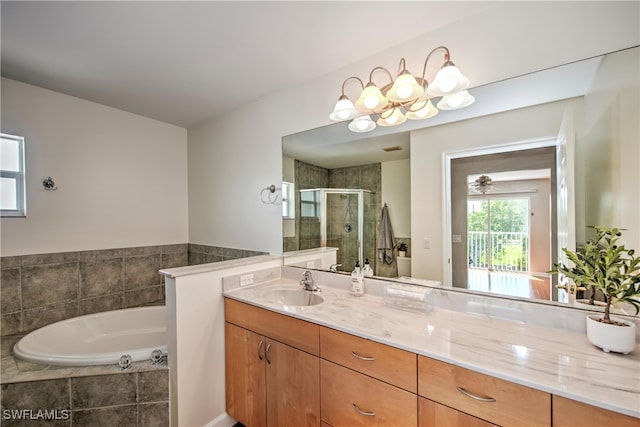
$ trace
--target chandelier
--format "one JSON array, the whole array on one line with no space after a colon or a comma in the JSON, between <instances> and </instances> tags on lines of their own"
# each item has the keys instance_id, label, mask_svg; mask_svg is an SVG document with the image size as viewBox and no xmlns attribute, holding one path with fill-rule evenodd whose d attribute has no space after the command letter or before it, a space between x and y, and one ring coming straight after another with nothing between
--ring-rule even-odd
<instances>
[{"instance_id":1,"label":"chandelier","mask_svg":"<svg viewBox=\"0 0 640 427\"><path fill-rule=\"evenodd\" d=\"M385 68L378 66L372 69L369 76L369 81L365 86L362 80L355 76L348 77L342 84L342 92L329 119L335 121L352 120L348 127L353 132L370 132L377 126L395 126L404 123L407 119L414 120L426 119L435 116L441 110L452 110L466 107L476 100L467 90L469 82L450 59L449 49L440 45L426 56L421 77L414 77L406 68L405 59L401 57L396 78ZM440 50L444 51L444 63L430 84L425 78L426 68L431 55ZM362 90L354 105L345 94L345 85L350 81L359 81ZM384 72L391 82L379 88L372 80L375 72ZM431 101L439 97L436 108ZM371 115L377 116L377 120L373 122Z\"/></svg>"}]
</instances>

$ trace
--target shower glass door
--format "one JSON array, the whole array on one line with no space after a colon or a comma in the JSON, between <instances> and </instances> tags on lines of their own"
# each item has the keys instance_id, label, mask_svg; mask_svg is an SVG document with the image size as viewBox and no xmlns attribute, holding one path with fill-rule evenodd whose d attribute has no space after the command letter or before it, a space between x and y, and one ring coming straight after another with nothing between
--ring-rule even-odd
<instances>
[{"instance_id":1,"label":"shower glass door","mask_svg":"<svg viewBox=\"0 0 640 427\"><path fill-rule=\"evenodd\" d=\"M329 247L335 247L339 248L337 255L337 262L342 265L340 269L343 271L352 271L356 261L362 259L361 248L362 220L360 214L360 193L326 192L326 194L326 245Z\"/></svg>"}]
</instances>

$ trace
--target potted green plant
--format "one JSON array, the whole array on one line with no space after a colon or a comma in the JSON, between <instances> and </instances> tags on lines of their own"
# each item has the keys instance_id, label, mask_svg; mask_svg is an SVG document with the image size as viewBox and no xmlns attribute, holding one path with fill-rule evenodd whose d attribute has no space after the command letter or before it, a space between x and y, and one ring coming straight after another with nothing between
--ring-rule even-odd
<instances>
[{"instance_id":1,"label":"potted green plant","mask_svg":"<svg viewBox=\"0 0 640 427\"><path fill-rule=\"evenodd\" d=\"M634 323L621 318L611 316L611 308L614 303L627 303L634 307L637 315L640 311L640 257L636 257L634 249L628 249L617 243L623 232L619 229L610 227L592 226L596 233L595 239L591 240L576 252L563 248L564 253L574 266L569 266L562 263L558 264L552 273L559 273L563 274L573 281L576 286L601 291L605 299L604 314L587 315L587 337L591 343L601 348L606 352L613 351L627 354L635 348L636 327Z\"/></svg>"},{"instance_id":2,"label":"potted green plant","mask_svg":"<svg viewBox=\"0 0 640 427\"><path fill-rule=\"evenodd\" d=\"M398 256L402 257L406 256L407 246L407 244L403 242L401 242L398 247Z\"/></svg>"}]
</instances>

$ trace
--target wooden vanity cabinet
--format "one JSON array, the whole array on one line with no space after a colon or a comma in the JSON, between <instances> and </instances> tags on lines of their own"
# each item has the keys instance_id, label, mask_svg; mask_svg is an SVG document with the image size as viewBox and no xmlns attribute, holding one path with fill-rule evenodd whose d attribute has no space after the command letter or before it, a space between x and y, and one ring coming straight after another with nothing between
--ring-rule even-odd
<instances>
[{"instance_id":1,"label":"wooden vanity cabinet","mask_svg":"<svg viewBox=\"0 0 640 427\"><path fill-rule=\"evenodd\" d=\"M551 426L551 395L541 391L473 371L423 356L418 356L418 394L432 401L500 426Z\"/></svg>"},{"instance_id":2,"label":"wooden vanity cabinet","mask_svg":"<svg viewBox=\"0 0 640 427\"><path fill-rule=\"evenodd\" d=\"M314 426L318 427L365 426L473 427L520 426L586 427L608 425L619 427L640 427L639 419L564 398L427 357L226 298L225 302L226 384L227 412L248 427L275 426Z\"/></svg>"},{"instance_id":3,"label":"wooden vanity cabinet","mask_svg":"<svg viewBox=\"0 0 640 427\"><path fill-rule=\"evenodd\" d=\"M640 419L589 405L584 403L554 395L552 398L553 405L552 416L553 427L572 427L576 426L585 427L599 427L604 426L627 427L640 427Z\"/></svg>"},{"instance_id":4,"label":"wooden vanity cabinet","mask_svg":"<svg viewBox=\"0 0 640 427\"><path fill-rule=\"evenodd\" d=\"M225 299L225 322L226 404L228 413L246 426L320 426L320 370L318 354L318 326L232 300ZM316 349L314 355L291 344L308 349Z\"/></svg>"}]
</instances>

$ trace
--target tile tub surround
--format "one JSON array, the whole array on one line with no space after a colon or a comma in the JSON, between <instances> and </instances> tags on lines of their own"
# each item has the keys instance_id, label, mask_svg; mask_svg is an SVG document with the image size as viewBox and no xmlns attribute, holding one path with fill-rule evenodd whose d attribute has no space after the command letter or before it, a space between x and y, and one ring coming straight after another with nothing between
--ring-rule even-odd
<instances>
[{"instance_id":1,"label":"tile tub surround","mask_svg":"<svg viewBox=\"0 0 640 427\"><path fill-rule=\"evenodd\" d=\"M39 411L53 411L58 417L57 421L45 425L84 426L147 426L152 427L169 426L169 376L166 367L149 370L63 378L2 384L2 394L1 403L2 425L30 425L30 422L20 421L11 418L7 411L31 410L34 415Z\"/></svg>"},{"instance_id":2,"label":"tile tub surround","mask_svg":"<svg viewBox=\"0 0 640 427\"><path fill-rule=\"evenodd\" d=\"M358 298L350 296L348 276L314 272L314 279L321 288L325 303L307 307L290 307L269 303L260 297L258 290L266 284L225 291L225 296L288 315L379 342L496 377L603 408L640 418L640 344L630 355L607 354L588 343L584 332L579 330L580 323L584 326L584 311L434 289L435 308L429 315L389 308L383 305L383 288L388 282L373 279L365 280L366 296ZM284 267L281 278L272 282L290 281L296 287L303 269ZM543 323L525 323L540 318ZM516 318L520 312L525 320Z\"/></svg>"},{"instance_id":3,"label":"tile tub surround","mask_svg":"<svg viewBox=\"0 0 640 427\"><path fill-rule=\"evenodd\" d=\"M154 366L148 361L134 362L128 371L122 371L115 364L109 365L78 367L52 366L24 362L11 356L11 348L20 337L1 337L1 398L0 425L34 425L29 422L21 423L3 418L5 411L13 409L50 410L68 410L68 420L59 420L50 424L39 421L45 425L74 425L106 426L119 425L144 426L169 426L168 364L166 359Z\"/></svg>"},{"instance_id":4,"label":"tile tub surround","mask_svg":"<svg viewBox=\"0 0 640 427\"><path fill-rule=\"evenodd\" d=\"M158 270L246 257L256 255L256 251L191 244L179 244L73 252L0 257L0 336L13 335L27 332L57 321L85 314L164 302L164 281Z\"/></svg>"}]
</instances>

